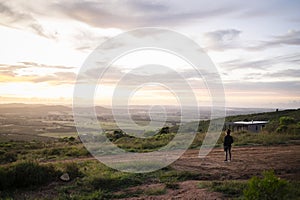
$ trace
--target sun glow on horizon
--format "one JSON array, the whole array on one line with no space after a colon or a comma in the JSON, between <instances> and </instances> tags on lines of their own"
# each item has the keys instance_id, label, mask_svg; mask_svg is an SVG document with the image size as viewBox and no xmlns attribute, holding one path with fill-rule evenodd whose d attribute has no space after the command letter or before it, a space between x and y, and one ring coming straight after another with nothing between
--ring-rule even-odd
<instances>
[{"instance_id":1,"label":"sun glow on horizon","mask_svg":"<svg viewBox=\"0 0 300 200\"><path fill-rule=\"evenodd\" d=\"M205 50L218 69L224 85L226 96L226 102L227 106L264 107L278 107L295 108L300 107L300 92L299 44L300 32L298 25L299 13L297 7L298 3L292 3L284 1L272 2L247 2L243 6L234 1L226 4L222 3L218 5L207 5L207 9L203 9L202 3L195 1L184 3L179 1L150 3L130 2L125 3L120 2L117 7L114 2L95 2L83 1L79 7L78 2L28 1L25 6L24 1L0 1L0 5L3 11L0 16L0 103L24 102L29 103L53 103L72 104L74 86L79 69L92 51L101 43L123 32L139 27L164 27L181 33L191 38ZM169 66L181 73L188 73L189 64L175 56L167 53L146 51L127 55L114 64L121 76L130 72L133 68L146 64L157 64ZM138 104L147 104L156 99L164 99L165 104L176 104L168 94L154 89L148 88L136 95L133 101ZM95 101L99 104L110 105L109 97L113 94L117 77L108 75L101 91L96 91ZM187 79L195 92L199 105L210 105L210 99L209 92L201 79L191 77ZM172 78L172 72L167 72L166 78ZM157 6L165 11L152 9ZM219 9L219 13L210 12L215 9ZM232 7L237 9L228 10L228 4ZM247 7L247 12L242 11Z\"/></svg>"}]
</instances>

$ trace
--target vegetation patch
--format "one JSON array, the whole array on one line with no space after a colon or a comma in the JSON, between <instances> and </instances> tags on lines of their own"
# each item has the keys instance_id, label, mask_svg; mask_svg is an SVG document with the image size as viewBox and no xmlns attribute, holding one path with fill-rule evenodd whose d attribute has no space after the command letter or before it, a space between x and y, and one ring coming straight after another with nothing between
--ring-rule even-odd
<instances>
[{"instance_id":1,"label":"vegetation patch","mask_svg":"<svg viewBox=\"0 0 300 200\"><path fill-rule=\"evenodd\" d=\"M235 180L229 181L213 181L209 182L205 181L200 181L198 187L201 188L208 188L212 191L221 193L225 195L225 197L236 199L257 200L257 199L262 200L271 200L298 199L300 192L299 190L300 182L290 181L292 182L286 181L288 180L281 179L275 176L274 171L270 170L271 171L266 171L262 173L262 178L255 176L250 179L251 180L245 181L241 181Z\"/></svg>"},{"instance_id":2,"label":"vegetation patch","mask_svg":"<svg viewBox=\"0 0 300 200\"><path fill-rule=\"evenodd\" d=\"M22 188L34 186L39 186L50 182L56 179L60 173L60 172L55 169L53 165L39 165L38 163L34 162L30 162L26 161L28 162L20 162L8 167L1 167L0 170L0 190L9 189Z\"/></svg>"},{"instance_id":3,"label":"vegetation patch","mask_svg":"<svg viewBox=\"0 0 300 200\"><path fill-rule=\"evenodd\" d=\"M275 176L274 171L266 171L264 172L263 173L263 178L259 178L255 176L250 179L247 187L244 191L244 195L245 199L250 200L254 200L258 199L263 200L268 200L272 199L273 200L292 199L296 199L298 198L300 194L299 189L299 184L295 183L291 183L285 180L279 178Z\"/></svg>"}]
</instances>

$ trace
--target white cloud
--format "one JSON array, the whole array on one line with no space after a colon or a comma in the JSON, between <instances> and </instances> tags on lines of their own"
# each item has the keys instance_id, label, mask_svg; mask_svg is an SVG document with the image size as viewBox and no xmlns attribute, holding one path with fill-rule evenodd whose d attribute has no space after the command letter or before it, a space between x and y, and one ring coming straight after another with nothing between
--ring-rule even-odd
<instances>
[{"instance_id":1,"label":"white cloud","mask_svg":"<svg viewBox=\"0 0 300 200\"><path fill-rule=\"evenodd\" d=\"M29 11L25 11L21 9L17 9L16 7L12 7L8 2L7 4L2 1L0 1L0 24L9 27L26 30L29 30L40 36L53 39L54 37L55 39L55 35L46 31L43 26L39 23L37 19L35 19Z\"/></svg>"},{"instance_id":2,"label":"white cloud","mask_svg":"<svg viewBox=\"0 0 300 200\"><path fill-rule=\"evenodd\" d=\"M240 30L232 29L227 29L225 30L217 30L212 32L208 32L204 34L204 38L206 39L206 44L205 49L211 50L222 51L227 50L225 49L237 48L239 44L240 41L238 40L241 33L241 31Z\"/></svg>"}]
</instances>

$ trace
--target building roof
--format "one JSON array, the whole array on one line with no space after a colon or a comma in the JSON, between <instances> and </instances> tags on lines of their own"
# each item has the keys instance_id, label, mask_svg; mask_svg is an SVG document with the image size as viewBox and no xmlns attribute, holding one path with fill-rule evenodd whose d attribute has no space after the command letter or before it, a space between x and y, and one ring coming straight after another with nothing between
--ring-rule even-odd
<instances>
[{"instance_id":1,"label":"building roof","mask_svg":"<svg viewBox=\"0 0 300 200\"><path fill-rule=\"evenodd\" d=\"M237 125L263 125L268 123L270 121L238 121L234 122L230 122L226 124Z\"/></svg>"}]
</instances>

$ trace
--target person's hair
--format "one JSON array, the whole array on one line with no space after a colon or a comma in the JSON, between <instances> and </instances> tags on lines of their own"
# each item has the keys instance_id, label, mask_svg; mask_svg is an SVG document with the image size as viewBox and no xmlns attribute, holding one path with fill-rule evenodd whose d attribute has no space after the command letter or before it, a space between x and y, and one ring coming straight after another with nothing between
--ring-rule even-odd
<instances>
[{"instance_id":1,"label":"person's hair","mask_svg":"<svg viewBox=\"0 0 300 200\"><path fill-rule=\"evenodd\" d=\"M228 136L231 132L231 130L229 128L227 131Z\"/></svg>"}]
</instances>

